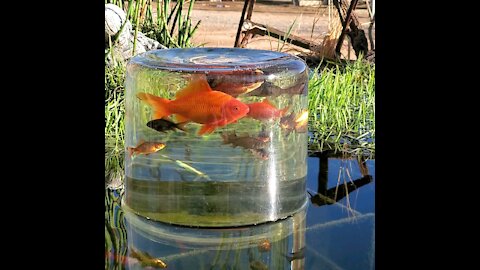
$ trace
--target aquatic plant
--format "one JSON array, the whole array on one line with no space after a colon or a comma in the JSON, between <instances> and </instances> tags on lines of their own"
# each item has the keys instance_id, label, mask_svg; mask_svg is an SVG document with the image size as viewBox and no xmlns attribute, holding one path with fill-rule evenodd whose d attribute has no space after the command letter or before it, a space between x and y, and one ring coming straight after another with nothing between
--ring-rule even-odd
<instances>
[{"instance_id":1,"label":"aquatic plant","mask_svg":"<svg viewBox=\"0 0 480 270\"><path fill-rule=\"evenodd\" d=\"M375 66L360 58L343 66L338 65L330 66L321 65L312 71L309 83L309 129L310 133L309 148L311 152L333 149L352 152L361 152L365 150L372 154L375 150Z\"/></svg>"}]
</instances>

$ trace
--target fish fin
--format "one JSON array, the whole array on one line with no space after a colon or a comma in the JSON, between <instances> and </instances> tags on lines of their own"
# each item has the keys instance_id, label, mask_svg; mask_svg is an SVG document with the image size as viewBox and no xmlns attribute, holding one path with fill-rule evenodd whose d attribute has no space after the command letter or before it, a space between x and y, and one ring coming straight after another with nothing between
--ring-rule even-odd
<instances>
[{"instance_id":1,"label":"fish fin","mask_svg":"<svg viewBox=\"0 0 480 270\"><path fill-rule=\"evenodd\" d=\"M176 113L175 118L178 123L190 121L190 119L184 116L177 114Z\"/></svg>"},{"instance_id":2,"label":"fish fin","mask_svg":"<svg viewBox=\"0 0 480 270\"><path fill-rule=\"evenodd\" d=\"M187 132L186 128L185 130L185 125L186 125L191 121L183 121L185 122L181 122L176 124L176 128L181 130L185 132Z\"/></svg>"},{"instance_id":3,"label":"fish fin","mask_svg":"<svg viewBox=\"0 0 480 270\"><path fill-rule=\"evenodd\" d=\"M129 147L127 148L129 156L129 157L133 157L132 156L134 153L134 148L133 147Z\"/></svg>"},{"instance_id":4,"label":"fish fin","mask_svg":"<svg viewBox=\"0 0 480 270\"><path fill-rule=\"evenodd\" d=\"M264 81L259 81L261 82L257 82L251 85L250 88L247 92L247 93L252 91L258 88L263 85Z\"/></svg>"},{"instance_id":5,"label":"fish fin","mask_svg":"<svg viewBox=\"0 0 480 270\"><path fill-rule=\"evenodd\" d=\"M272 101L270 101L266 98L264 98L262 102L263 103L267 104L274 107L276 106L270 102Z\"/></svg>"},{"instance_id":6,"label":"fish fin","mask_svg":"<svg viewBox=\"0 0 480 270\"><path fill-rule=\"evenodd\" d=\"M200 92L208 92L213 90L211 88L207 81L206 76L203 74L195 74L191 77L190 81L186 87L181 90L177 92L176 96L177 100L178 98L187 97L195 93Z\"/></svg>"},{"instance_id":7,"label":"fish fin","mask_svg":"<svg viewBox=\"0 0 480 270\"><path fill-rule=\"evenodd\" d=\"M289 106L286 107L280 110L280 113L279 117L283 117L288 111L290 108Z\"/></svg>"},{"instance_id":8,"label":"fish fin","mask_svg":"<svg viewBox=\"0 0 480 270\"><path fill-rule=\"evenodd\" d=\"M200 130L198 131L198 135L209 134L213 132L216 128L218 126L209 124L204 124Z\"/></svg>"},{"instance_id":9,"label":"fish fin","mask_svg":"<svg viewBox=\"0 0 480 270\"><path fill-rule=\"evenodd\" d=\"M170 100L156 96L146 93L141 92L137 94L138 98L152 107L153 111L153 119L160 119L165 117L171 114L168 109L168 104Z\"/></svg>"}]
</instances>

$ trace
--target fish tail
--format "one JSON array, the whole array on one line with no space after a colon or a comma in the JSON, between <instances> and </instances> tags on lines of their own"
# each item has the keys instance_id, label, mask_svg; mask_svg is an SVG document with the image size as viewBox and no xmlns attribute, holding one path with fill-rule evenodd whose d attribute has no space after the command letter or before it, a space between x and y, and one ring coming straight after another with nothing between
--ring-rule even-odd
<instances>
[{"instance_id":1,"label":"fish tail","mask_svg":"<svg viewBox=\"0 0 480 270\"><path fill-rule=\"evenodd\" d=\"M129 154L129 158L130 156L131 158L134 153L134 148L133 147L128 147L127 149Z\"/></svg>"},{"instance_id":2,"label":"fish tail","mask_svg":"<svg viewBox=\"0 0 480 270\"><path fill-rule=\"evenodd\" d=\"M160 119L171 114L172 114L169 110L169 106L170 100L156 96L146 93L142 93L142 92L137 94L137 97L144 102L151 106L153 110L153 119Z\"/></svg>"},{"instance_id":3,"label":"fish tail","mask_svg":"<svg viewBox=\"0 0 480 270\"><path fill-rule=\"evenodd\" d=\"M185 128L185 125L189 123L189 121L183 121L185 122L178 123L176 124L176 128L185 132L187 132Z\"/></svg>"},{"instance_id":4,"label":"fish tail","mask_svg":"<svg viewBox=\"0 0 480 270\"><path fill-rule=\"evenodd\" d=\"M280 117L286 116L285 115L288 111L290 108L289 106L286 107L280 110Z\"/></svg>"},{"instance_id":5,"label":"fish tail","mask_svg":"<svg viewBox=\"0 0 480 270\"><path fill-rule=\"evenodd\" d=\"M198 131L198 135L209 134L213 132L216 128L216 127L217 126L213 125L204 124L200 130Z\"/></svg>"}]
</instances>

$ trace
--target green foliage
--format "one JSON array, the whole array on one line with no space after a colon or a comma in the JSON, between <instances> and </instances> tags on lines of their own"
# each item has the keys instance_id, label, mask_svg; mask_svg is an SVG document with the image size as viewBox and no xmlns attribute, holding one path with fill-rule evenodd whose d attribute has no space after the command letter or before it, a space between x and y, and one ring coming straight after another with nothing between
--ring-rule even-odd
<instances>
[{"instance_id":1,"label":"green foliage","mask_svg":"<svg viewBox=\"0 0 480 270\"><path fill-rule=\"evenodd\" d=\"M128 19L132 24L135 30L135 38L140 30L147 36L156 40L163 45L170 48L175 47L192 47L190 40L200 24L200 20L193 27L190 17L194 4L194 0L187 2L183 0L178 1L172 9L169 0L159 1L155 2L148 0L133 1L105 0L105 3L111 3L116 5L125 10ZM124 119L125 115L124 96L125 67L120 63L115 63L112 48L119 35L117 34L110 43L105 53L105 60L110 53L113 63L112 67L105 65L105 179L107 183L123 181L124 161ZM185 3L189 3L189 7L186 14L182 14L182 8ZM123 31L124 23L120 31Z\"/></svg>"},{"instance_id":2,"label":"green foliage","mask_svg":"<svg viewBox=\"0 0 480 270\"><path fill-rule=\"evenodd\" d=\"M125 100L124 95L124 88L125 68L120 63L112 67L105 65L105 179L107 183L123 181L124 161L124 126L125 108L124 104Z\"/></svg>"},{"instance_id":3,"label":"green foliage","mask_svg":"<svg viewBox=\"0 0 480 270\"><path fill-rule=\"evenodd\" d=\"M192 47L193 45L190 40L200 25L200 21L193 25L190 17L195 0L187 2L184 0L178 0L172 9L171 4L171 0L158 1L148 0L140 0L135 2L131 0L123 2L116 0L105 0L105 3L110 3L115 4L125 10L128 19L132 24L135 30L135 38L139 30L147 36L157 41L161 44L169 48L177 48ZM186 14L182 14L184 4L190 3Z\"/></svg>"},{"instance_id":4,"label":"green foliage","mask_svg":"<svg viewBox=\"0 0 480 270\"><path fill-rule=\"evenodd\" d=\"M317 67L312 73L309 83L309 129L312 133L309 144L312 151L323 150L327 147L334 148L347 148L351 151L368 150L373 153L375 149L375 66L361 59L360 59L341 68L340 66L323 68Z\"/></svg>"}]
</instances>

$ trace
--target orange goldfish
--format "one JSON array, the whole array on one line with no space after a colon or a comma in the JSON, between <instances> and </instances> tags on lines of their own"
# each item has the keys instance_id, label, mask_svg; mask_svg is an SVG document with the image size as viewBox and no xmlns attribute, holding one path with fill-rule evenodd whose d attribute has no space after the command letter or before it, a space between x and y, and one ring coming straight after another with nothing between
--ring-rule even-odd
<instances>
[{"instance_id":1,"label":"orange goldfish","mask_svg":"<svg viewBox=\"0 0 480 270\"><path fill-rule=\"evenodd\" d=\"M259 242L258 246L258 250L261 252L265 252L270 251L271 247L271 244L269 240L267 239L263 239L263 240Z\"/></svg>"},{"instance_id":2,"label":"orange goldfish","mask_svg":"<svg viewBox=\"0 0 480 270\"><path fill-rule=\"evenodd\" d=\"M285 129L286 129L288 133L287 134L294 130L299 133L303 133L307 132L308 120L308 110L305 110L300 113L296 114L293 112L287 116L281 118L280 122L280 126Z\"/></svg>"},{"instance_id":3,"label":"orange goldfish","mask_svg":"<svg viewBox=\"0 0 480 270\"><path fill-rule=\"evenodd\" d=\"M300 133L305 132L307 132L308 118L308 110L304 110L295 120L296 125L295 126L295 130Z\"/></svg>"},{"instance_id":4,"label":"orange goldfish","mask_svg":"<svg viewBox=\"0 0 480 270\"><path fill-rule=\"evenodd\" d=\"M133 155L143 154L148 155L152 153L154 153L161 150L167 146L163 143L159 142L146 142L140 141L139 145L136 147L127 147L130 157Z\"/></svg>"},{"instance_id":5,"label":"orange goldfish","mask_svg":"<svg viewBox=\"0 0 480 270\"><path fill-rule=\"evenodd\" d=\"M248 116L258 120L265 121L278 118L283 116L287 111L288 107L285 108L280 110L276 108L273 104L269 102L267 98L266 98L261 102L257 102L249 104L247 104L249 108Z\"/></svg>"},{"instance_id":6,"label":"orange goldfish","mask_svg":"<svg viewBox=\"0 0 480 270\"><path fill-rule=\"evenodd\" d=\"M154 258L149 254L146 252L138 251L132 248L130 248L130 252L132 257L140 261L142 267L148 267L148 266L156 268L167 268L167 264L162 260L158 258Z\"/></svg>"},{"instance_id":7,"label":"orange goldfish","mask_svg":"<svg viewBox=\"0 0 480 270\"><path fill-rule=\"evenodd\" d=\"M175 113L177 122L185 122L192 121L203 125L197 134L199 135L212 133L216 128L224 126L230 123L235 122L249 113L249 107L237 99L229 95L219 91L215 91L211 89L206 79L205 75L193 75L190 83L183 89L177 92L175 100L170 100L146 93L138 93L137 97L152 107L154 111L153 115L153 119L160 119Z\"/></svg>"}]
</instances>

